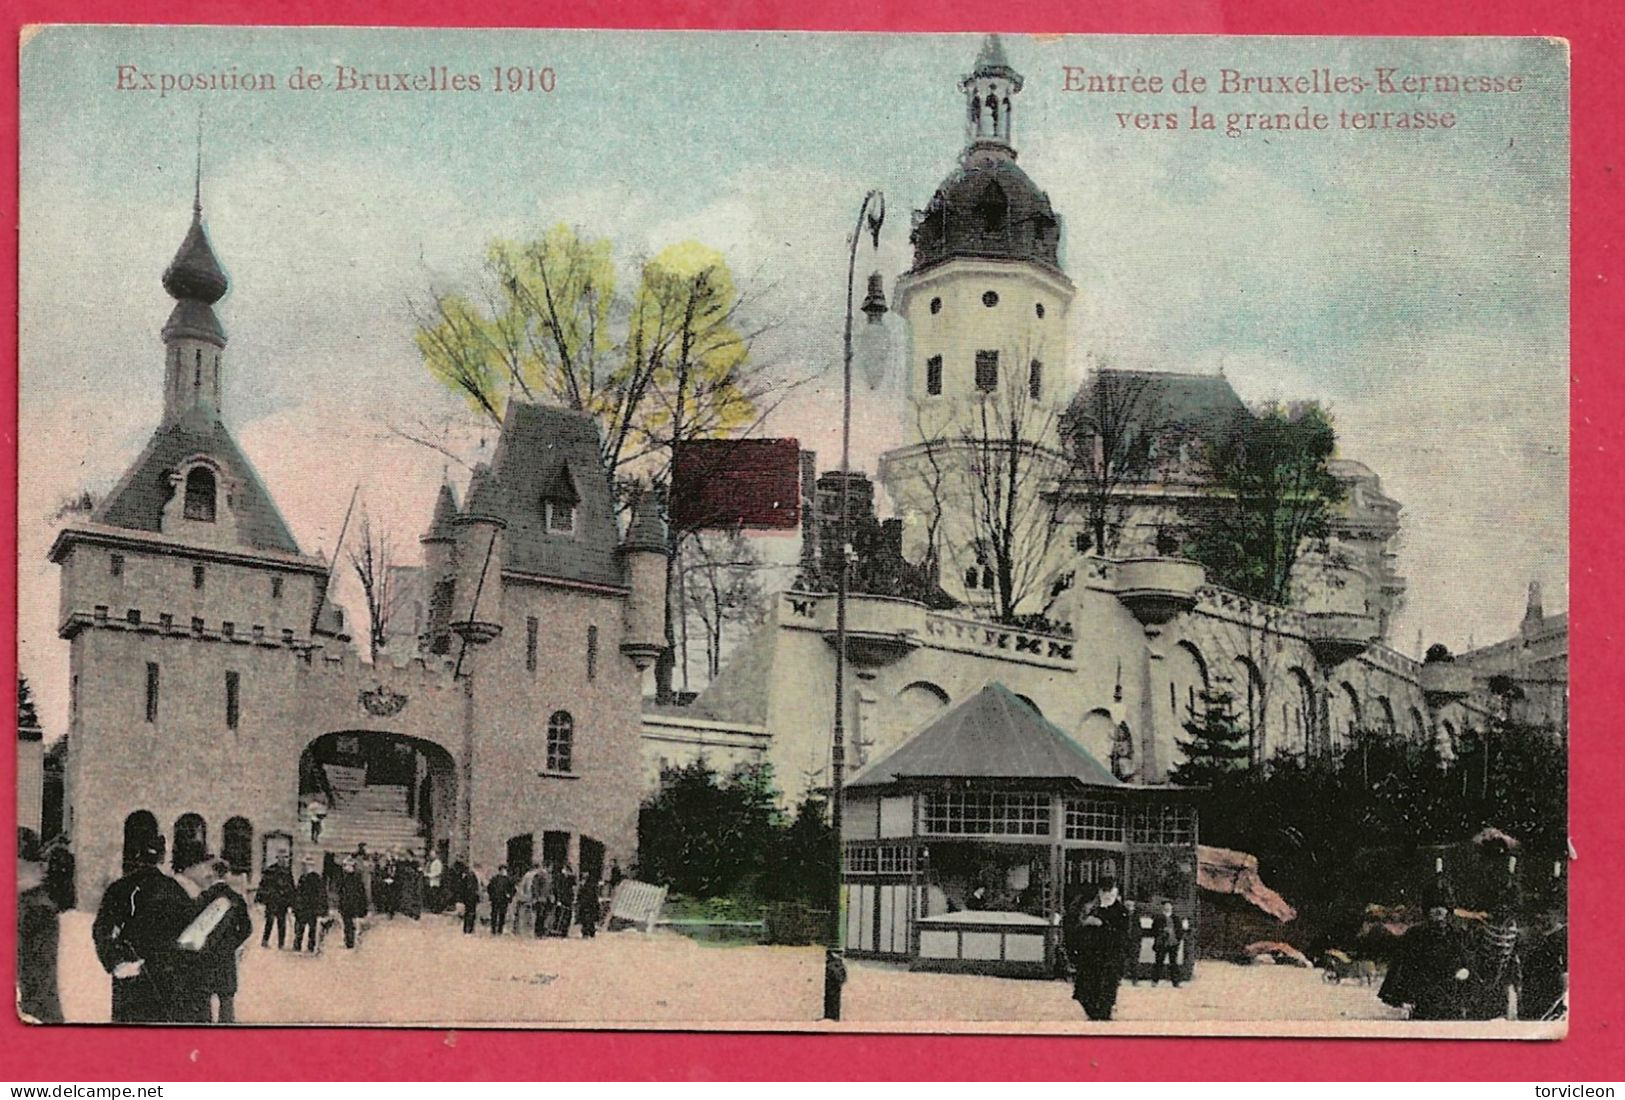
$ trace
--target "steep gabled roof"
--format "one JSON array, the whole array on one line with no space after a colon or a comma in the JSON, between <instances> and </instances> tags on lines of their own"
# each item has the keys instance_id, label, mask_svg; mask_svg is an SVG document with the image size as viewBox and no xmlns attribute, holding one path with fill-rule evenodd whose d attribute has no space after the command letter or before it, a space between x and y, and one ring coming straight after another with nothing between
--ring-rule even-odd
<instances>
[{"instance_id":1,"label":"steep gabled roof","mask_svg":"<svg viewBox=\"0 0 1625 1100\"><path fill-rule=\"evenodd\" d=\"M999 683L990 683L975 695L952 708L906 740L900 747L866 768L846 784L848 788L882 786L912 778L966 778L1070 782L1090 786L1123 787L1120 780L1063 731L1040 716L1034 708Z\"/></svg>"},{"instance_id":2,"label":"steep gabled roof","mask_svg":"<svg viewBox=\"0 0 1625 1100\"><path fill-rule=\"evenodd\" d=\"M247 548L298 554L300 549L257 472L216 415L200 406L194 406L179 418L158 427L144 450L92 517L98 523L135 530L161 532L163 510L175 490L170 478L182 462L195 455L204 455L220 466L235 484L233 503L229 506L236 519L239 544Z\"/></svg>"},{"instance_id":3,"label":"steep gabled roof","mask_svg":"<svg viewBox=\"0 0 1625 1100\"><path fill-rule=\"evenodd\" d=\"M486 510L505 520L506 567L515 571L587 583L620 586L626 582L623 563L617 552L619 534L611 483L602 463L598 423L590 415L561 408L510 401L490 470L478 493L472 486L464 510ZM547 531L543 500L558 498L563 476L578 497L574 531L567 535Z\"/></svg>"}]
</instances>

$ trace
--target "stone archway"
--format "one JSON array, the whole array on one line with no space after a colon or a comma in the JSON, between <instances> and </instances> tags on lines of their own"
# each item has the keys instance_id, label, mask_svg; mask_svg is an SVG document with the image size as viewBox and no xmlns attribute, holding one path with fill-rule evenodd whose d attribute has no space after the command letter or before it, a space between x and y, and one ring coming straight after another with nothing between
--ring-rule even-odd
<instances>
[{"instance_id":1,"label":"stone archway","mask_svg":"<svg viewBox=\"0 0 1625 1100\"><path fill-rule=\"evenodd\" d=\"M327 733L310 740L301 754L298 771L299 825L293 842L300 851L321 856L351 852L364 843L370 853L405 850L421 857L430 852L440 854L453 848L453 838L459 832L456 761L444 747L422 738L390 732L352 730Z\"/></svg>"}]
</instances>

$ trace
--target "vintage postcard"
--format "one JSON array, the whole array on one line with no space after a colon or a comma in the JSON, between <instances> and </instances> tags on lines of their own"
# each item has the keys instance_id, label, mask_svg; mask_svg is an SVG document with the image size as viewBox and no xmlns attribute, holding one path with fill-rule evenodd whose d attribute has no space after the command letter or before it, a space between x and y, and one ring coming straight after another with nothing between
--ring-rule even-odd
<instances>
[{"instance_id":1,"label":"vintage postcard","mask_svg":"<svg viewBox=\"0 0 1625 1100\"><path fill-rule=\"evenodd\" d=\"M798 34L43 26L21 43L19 514L19 1013L46 1022L1561 1037L1567 1014L1569 57L1562 40Z\"/></svg>"}]
</instances>

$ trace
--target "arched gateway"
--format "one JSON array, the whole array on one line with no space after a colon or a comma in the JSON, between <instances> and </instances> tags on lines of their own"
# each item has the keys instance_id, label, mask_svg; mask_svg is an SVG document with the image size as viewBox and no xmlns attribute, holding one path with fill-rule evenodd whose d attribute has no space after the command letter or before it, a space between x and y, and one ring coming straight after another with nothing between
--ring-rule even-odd
<instances>
[{"instance_id":1,"label":"arched gateway","mask_svg":"<svg viewBox=\"0 0 1625 1100\"><path fill-rule=\"evenodd\" d=\"M367 729L331 732L311 740L300 756L298 769L299 827L294 840L297 853L343 854L365 844L369 852L405 851L421 856L430 851L444 859L450 858L457 821L457 766L448 750L430 741L402 734Z\"/></svg>"}]
</instances>

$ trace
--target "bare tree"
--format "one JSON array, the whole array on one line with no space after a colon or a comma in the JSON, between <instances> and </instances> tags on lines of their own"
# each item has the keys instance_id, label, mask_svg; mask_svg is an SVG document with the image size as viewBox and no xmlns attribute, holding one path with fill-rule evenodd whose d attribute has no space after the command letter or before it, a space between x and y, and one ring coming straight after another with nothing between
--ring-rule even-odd
<instances>
[{"instance_id":1,"label":"bare tree","mask_svg":"<svg viewBox=\"0 0 1625 1100\"><path fill-rule=\"evenodd\" d=\"M389 624L398 602L393 565L394 549L388 532L372 524L367 510L363 505L356 537L347 552L349 560L362 587L369 620L369 646L371 659L375 664L387 642Z\"/></svg>"},{"instance_id":2,"label":"bare tree","mask_svg":"<svg viewBox=\"0 0 1625 1100\"><path fill-rule=\"evenodd\" d=\"M1145 480L1151 469L1151 443L1166 427L1166 416L1147 373L1104 368L1093 371L1062 421L1069 462L1068 481L1077 486L1093 551L1107 556L1114 551L1127 503L1127 488Z\"/></svg>"},{"instance_id":3,"label":"bare tree","mask_svg":"<svg viewBox=\"0 0 1625 1100\"><path fill-rule=\"evenodd\" d=\"M761 572L765 565L751 542L738 531L726 532L698 532L685 539L681 587L685 621L697 621L703 631L707 676L714 679L720 671L725 630L730 627L747 627L760 624L766 617L767 603Z\"/></svg>"},{"instance_id":4,"label":"bare tree","mask_svg":"<svg viewBox=\"0 0 1625 1100\"><path fill-rule=\"evenodd\" d=\"M1065 533L1066 506L1058 485L1066 463L1057 447L1059 420L1052 406L1043 399L1040 366L1028 355L1000 356L1005 363L1023 365L1021 370L1000 369L998 359L991 363L975 397L960 400L952 416L923 441L919 480L928 497L927 530L940 539L953 523L944 517L958 515L964 519L970 545L960 547L947 538L942 548L951 565L965 571L967 580L991 573L994 617L1008 623L1026 615L1047 615L1066 586L1065 579L1052 576L1052 551Z\"/></svg>"}]
</instances>

